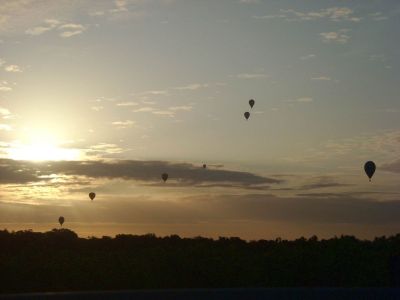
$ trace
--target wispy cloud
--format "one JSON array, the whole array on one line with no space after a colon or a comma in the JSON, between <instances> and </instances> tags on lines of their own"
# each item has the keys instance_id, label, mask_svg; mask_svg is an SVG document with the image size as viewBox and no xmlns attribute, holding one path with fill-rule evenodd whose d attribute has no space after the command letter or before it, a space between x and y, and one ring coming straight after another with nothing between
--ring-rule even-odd
<instances>
[{"instance_id":1,"label":"wispy cloud","mask_svg":"<svg viewBox=\"0 0 400 300\"><path fill-rule=\"evenodd\" d=\"M313 102L313 98L311 97L300 97L295 99L289 100L287 100L287 102L291 102L304 103L309 103Z\"/></svg>"},{"instance_id":2,"label":"wispy cloud","mask_svg":"<svg viewBox=\"0 0 400 300\"><path fill-rule=\"evenodd\" d=\"M95 111L100 111L104 109L104 107L102 106L92 106L91 109Z\"/></svg>"},{"instance_id":3,"label":"wispy cloud","mask_svg":"<svg viewBox=\"0 0 400 300\"><path fill-rule=\"evenodd\" d=\"M111 123L111 124L119 129L123 129L131 127L135 124L135 122L130 120L127 120L123 121L116 121Z\"/></svg>"},{"instance_id":4,"label":"wispy cloud","mask_svg":"<svg viewBox=\"0 0 400 300\"><path fill-rule=\"evenodd\" d=\"M6 72L13 72L17 73L18 72L22 72L22 69L17 65L8 65L4 68Z\"/></svg>"},{"instance_id":5,"label":"wispy cloud","mask_svg":"<svg viewBox=\"0 0 400 300\"><path fill-rule=\"evenodd\" d=\"M293 21L297 20L306 21L324 19L326 19L337 22L342 21L360 22L361 18L354 16L354 11L347 7L332 7L330 8L323 9L316 11L301 12L293 9L281 10L281 12L287 15L288 20Z\"/></svg>"},{"instance_id":6,"label":"wispy cloud","mask_svg":"<svg viewBox=\"0 0 400 300\"><path fill-rule=\"evenodd\" d=\"M347 29L342 29L338 31L326 32L320 33L320 35L322 39L323 42L328 43L333 43L344 44L348 42L350 38L350 36L346 34L349 30Z\"/></svg>"},{"instance_id":7,"label":"wispy cloud","mask_svg":"<svg viewBox=\"0 0 400 300\"><path fill-rule=\"evenodd\" d=\"M313 58L317 56L314 54L307 54L309 55L305 55L299 58L302 60L308 60Z\"/></svg>"},{"instance_id":8,"label":"wispy cloud","mask_svg":"<svg viewBox=\"0 0 400 300\"><path fill-rule=\"evenodd\" d=\"M97 158L102 158L109 155L119 154L124 152L127 150L122 148L116 144L108 143L100 143L91 146L87 149L85 149L85 152L87 156Z\"/></svg>"},{"instance_id":9,"label":"wispy cloud","mask_svg":"<svg viewBox=\"0 0 400 300\"><path fill-rule=\"evenodd\" d=\"M0 114L2 118L3 118L7 117L11 115L11 113L7 108L1 107L0 108Z\"/></svg>"},{"instance_id":10,"label":"wispy cloud","mask_svg":"<svg viewBox=\"0 0 400 300\"><path fill-rule=\"evenodd\" d=\"M60 36L64 38L68 38L73 36L81 34L86 30L85 26L84 26L80 24L68 23L70 24L65 24L58 27L58 30L62 30L64 32L60 33Z\"/></svg>"},{"instance_id":11,"label":"wispy cloud","mask_svg":"<svg viewBox=\"0 0 400 300\"><path fill-rule=\"evenodd\" d=\"M283 14L275 14L273 15L266 15L256 16L258 15L252 16L252 18L257 19L263 20L267 19L271 19L284 18L287 16Z\"/></svg>"},{"instance_id":12,"label":"wispy cloud","mask_svg":"<svg viewBox=\"0 0 400 300\"><path fill-rule=\"evenodd\" d=\"M389 19L387 15L386 17L382 12L374 12L376 13L372 13L368 15L372 20L377 21L381 21Z\"/></svg>"},{"instance_id":13,"label":"wispy cloud","mask_svg":"<svg viewBox=\"0 0 400 300\"><path fill-rule=\"evenodd\" d=\"M246 4L256 4L260 2L259 0L239 0L239 3Z\"/></svg>"},{"instance_id":14,"label":"wispy cloud","mask_svg":"<svg viewBox=\"0 0 400 300\"><path fill-rule=\"evenodd\" d=\"M151 112L155 110L153 107L142 107L137 109L136 109L131 112Z\"/></svg>"},{"instance_id":15,"label":"wispy cloud","mask_svg":"<svg viewBox=\"0 0 400 300\"><path fill-rule=\"evenodd\" d=\"M179 106L169 107L169 110L176 111L182 110L183 111L191 111L193 107L188 105L184 105L186 106Z\"/></svg>"},{"instance_id":16,"label":"wispy cloud","mask_svg":"<svg viewBox=\"0 0 400 300\"><path fill-rule=\"evenodd\" d=\"M321 76L317 77L312 77L311 80L318 81L330 81L331 79L330 77L324 76Z\"/></svg>"},{"instance_id":17,"label":"wispy cloud","mask_svg":"<svg viewBox=\"0 0 400 300\"><path fill-rule=\"evenodd\" d=\"M180 90L197 90L201 88L205 88L209 86L209 84L204 84L196 83L192 83L194 84L185 85L187 86L176 87L173 89Z\"/></svg>"},{"instance_id":18,"label":"wispy cloud","mask_svg":"<svg viewBox=\"0 0 400 300\"><path fill-rule=\"evenodd\" d=\"M0 122L0 132L1 130L6 131L10 131L12 129L10 125L6 124L1 124Z\"/></svg>"},{"instance_id":19,"label":"wispy cloud","mask_svg":"<svg viewBox=\"0 0 400 300\"><path fill-rule=\"evenodd\" d=\"M25 32L26 34L35 36L40 35L46 32L50 31L55 28L61 23L59 20L53 19L48 19L43 22L46 24L39 26L37 26L32 28L28 28Z\"/></svg>"},{"instance_id":20,"label":"wispy cloud","mask_svg":"<svg viewBox=\"0 0 400 300\"><path fill-rule=\"evenodd\" d=\"M130 106L136 106L139 104L136 102L122 102L118 103L115 105L123 107Z\"/></svg>"},{"instance_id":21,"label":"wispy cloud","mask_svg":"<svg viewBox=\"0 0 400 300\"><path fill-rule=\"evenodd\" d=\"M232 76L237 78L244 79L256 79L267 78L268 76L266 74L262 73L241 73L234 76Z\"/></svg>"},{"instance_id":22,"label":"wispy cloud","mask_svg":"<svg viewBox=\"0 0 400 300\"><path fill-rule=\"evenodd\" d=\"M5 92L13 91L12 90L12 88L7 81L1 81L0 84L0 91Z\"/></svg>"},{"instance_id":23,"label":"wispy cloud","mask_svg":"<svg viewBox=\"0 0 400 300\"><path fill-rule=\"evenodd\" d=\"M166 116L173 117L175 116L175 112L168 110L156 110L151 112L156 115L162 115Z\"/></svg>"},{"instance_id":24,"label":"wispy cloud","mask_svg":"<svg viewBox=\"0 0 400 300\"><path fill-rule=\"evenodd\" d=\"M71 23L63 23L60 21L56 19L49 19L45 20L43 25L30 28L29 28L24 32L29 35L37 36L56 29L63 32L60 32L59 36L64 38L68 38L83 33L86 29L86 27L81 24Z\"/></svg>"}]
</instances>

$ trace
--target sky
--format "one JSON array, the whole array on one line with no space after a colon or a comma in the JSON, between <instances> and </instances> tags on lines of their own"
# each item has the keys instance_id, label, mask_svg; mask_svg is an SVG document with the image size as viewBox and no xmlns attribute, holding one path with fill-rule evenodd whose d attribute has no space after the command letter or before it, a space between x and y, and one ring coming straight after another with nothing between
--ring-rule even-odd
<instances>
[{"instance_id":1,"label":"sky","mask_svg":"<svg viewBox=\"0 0 400 300\"><path fill-rule=\"evenodd\" d=\"M376 236L396 234L400 229L400 53L399 49L400 3L396 0L277 1L255 0L57 0L0 0L0 229L45 231L59 226L57 217L64 216L64 227L74 230L81 236L113 236L120 233L219 237L236 236L246 239L296 238L317 235L324 238L345 234L370 239ZM376 162L377 170L370 183L363 169L364 163L370 160ZM170 175L165 184L160 175L165 172ZM87 194L93 191L97 197L91 202ZM251 99L256 100L253 109L247 102ZM247 121L243 114L247 111L251 113Z\"/></svg>"}]
</instances>

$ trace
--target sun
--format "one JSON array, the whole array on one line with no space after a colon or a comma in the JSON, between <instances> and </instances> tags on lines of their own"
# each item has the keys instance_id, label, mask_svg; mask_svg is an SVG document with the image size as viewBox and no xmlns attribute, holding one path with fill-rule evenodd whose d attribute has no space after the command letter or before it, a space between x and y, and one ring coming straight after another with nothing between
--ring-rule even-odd
<instances>
[{"instance_id":1,"label":"sun","mask_svg":"<svg viewBox=\"0 0 400 300\"><path fill-rule=\"evenodd\" d=\"M30 139L29 143L22 143L18 141L12 144L12 146L8 150L8 158L16 160L42 161L46 161L50 160L52 161L65 160L76 160L80 158L80 149L64 148L59 146L59 144L54 139L47 136L40 135L36 135L35 137Z\"/></svg>"}]
</instances>

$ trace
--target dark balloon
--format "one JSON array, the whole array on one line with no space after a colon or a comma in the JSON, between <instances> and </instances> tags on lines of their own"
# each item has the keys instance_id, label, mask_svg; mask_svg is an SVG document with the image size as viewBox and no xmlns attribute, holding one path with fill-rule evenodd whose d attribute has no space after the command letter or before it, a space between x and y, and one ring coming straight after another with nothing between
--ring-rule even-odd
<instances>
[{"instance_id":1,"label":"dark balloon","mask_svg":"<svg viewBox=\"0 0 400 300\"><path fill-rule=\"evenodd\" d=\"M203 164L203 168L205 169L207 167L206 164Z\"/></svg>"},{"instance_id":2,"label":"dark balloon","mask_svg":"<svg viewBox=\"0 0 400 300\"><path fill-rule=\"evenodd\" d=\"M166 182L168 178L168 174L167 173L163 173L161 176L164 182Z\"/></svg>"},{"instance_id":3,"label":"dark balloon","mask_svg":"<svg viewBox=\"0 0 400 300\"><path fill-rule=\"evenodd\" d=\"M65 220L63 216L60 216L59 218L59 222L61 226L62 226Z\"/></svg>"},{"instance_id":4,"label":"dark balloon","mask_svg":"<svg viewBox=\"0 0 400 300\"><path fill-rule=\"evenodd\" d=\"M247 121L250 116L250 113L249 112L245 112L244 115L244 116L246 119Z\"/></svg>"},{"instance_id":5,"label":"dark balloon","mask_svg":"<svg viewBox=\"0 0 400 300\"><path fill-rule=\"evenodd\" d=\"M365 172L369 178L370 181L376 170L376 166L374 162L373 161L369 161L365 163L364 168Z\"/></svg>"},{"instance_id":6,"label":"dark balloon","mask_svg":"<svg viewBox=\"0 0 400 300\"><path fill-rule=\"evenodd\" d=\"M93 200L95 198L96 194L94 192L90 192L89 195L90 199Z\"/></svg>"},{"instance_id":7,"label":"dark balloon","mask_svg":"<svg viewBox=\"0 0 400 300\"><path fill-rule=\"evenodd\" d=\"M252 100L249 100L249 104L252 109L255 103L255 100L254 99L250 99Z\"/></svg>"}]
</instances>

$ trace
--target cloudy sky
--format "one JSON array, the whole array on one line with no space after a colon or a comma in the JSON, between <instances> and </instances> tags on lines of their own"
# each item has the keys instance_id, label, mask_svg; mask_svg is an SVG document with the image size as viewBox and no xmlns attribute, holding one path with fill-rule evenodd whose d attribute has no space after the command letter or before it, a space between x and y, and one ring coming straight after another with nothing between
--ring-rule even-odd
<instances>
[{"instance_id":1,"label":"cloudy sky","mask_svg":"<svg viewBox=\"0 0 400 300\"><path fill-rule=\"evenodd\" d=\"M1 0L0 6L0 228L46 230L56 227L59 215L65 216L65 226L83 236L125 233L139 234L153 232L159 235L178 234L185 236L239 236L246 239L310 236L316 233L320 238L349 233L365 239L400 232L400 53L399 48L400 4L397 0L339 1L195 0ZM362 170L366 160L375 160L378 170L370 183ZM92 190L98 194L92 203L87 195ZM160 180L163 172L170 174L167 183ZM250 110L248 99L255 99L255 106ZM251 111L249 121L242 116L245 111Z\"/></svg>"}]
</instances>

